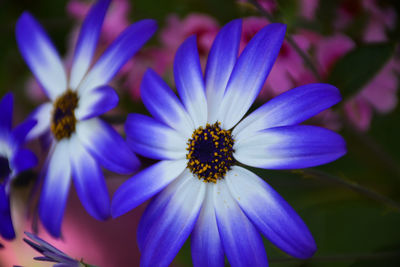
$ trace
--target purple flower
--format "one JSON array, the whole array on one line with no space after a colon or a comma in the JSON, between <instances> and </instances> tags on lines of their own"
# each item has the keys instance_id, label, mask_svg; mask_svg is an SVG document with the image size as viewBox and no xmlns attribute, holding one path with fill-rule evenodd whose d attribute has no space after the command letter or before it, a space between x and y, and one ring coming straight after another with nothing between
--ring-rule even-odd
<instances>
[{"instance_id":1,"label":"purple flower","mask_svg":"<svg viewBox=\"0 0 400 267\"><path fill-rule=\"evenodd\" d=\"M0 235L6 239L11 239L15 238L15 234L11 218L9 197L11 182L19 173L33 167L37 164L37 157L29 150L25 149L22 147L25 142L26 137L29 132L36 123L34 120L28 120L25 122L12 129L13 107L13 95L8 92L0 101Z\"/></svg>"},{"instance_id":2,"label":"purple flower","mask_svg":"<svg viewBox=\"0 0 400 267\"><path fill-rule=\"evenodd\" d=\"M70 257L63 252L53 246L47 242L33 234L26 232L25 233L31 240L24 238L23 240L34 249L43 255L43 256L33 258L38 261L54 262L55 264L52 266L59 267L83 267L87 265L77 260Z\"/></svg>"},{"instance_id":3,"label":"purple flower","mask_svg":"<svg viewBox=\"0 0 400 267\"><path fill-rule=\"evenodd\" d=\"M54 47L38 22L28 13L21 14L16 26L16 37L21 54L51 101L37 108L31 116L39 122L27 138L33 138L43 134L49 135L51 139L50 151L45 165L46 171L39 207L39 215L44 225L55 238L60 236L61 224L72 176L77 192L83 205L92 216L100 220L108 219L110 212L110 201L103 174L100 166L118 173L132 173L139 165L138 159L128 147L123 139L114 129L97 117L115 107L119 101L115 91L107 85L119 70L153 35L157 26L154 20L143 20L131 25L114 41L96 62L92 64L94 54L105 14L110 3L110 0L100 0L92 7L83 23L77 43L73 63L68 77L61 60Z\"/></svg>"},{"instance_id":4,"label":"purple flower","mask_svg":"<svg viewBox=\"0 0 400 267\"><path fill-rule=\"evenodd\" d=\"M177 51L174 64L175 82L181 101L157 74L150 70L145 74L141 88L142 100L153 117L132 113L125 124L128 141L136 153L161 161L142 171L127 181L116 191L112 203L112 215L117 218L155 195L141 219L138 231L138 242L141 253L141 266L168 266L190 234L193 266L224 266L224 255L232 266L267 266L267 259L260 232L279 248L294 257L307 258L313 255L316 250L314 239L303 221L284 199L263 180L241 165L271 169L286 169L303 168L320 165L337 159L346 153L345 142L341 136L324 128L302 125L300 123L339 102L341 97L337 88L328 84L311 84L293 89L274 98L244 118L260 90L273 65L283 41L286 27L282 24L270 24L257 32L238 58L238 53L241 31L241 20L235 20L225 25L216 38L209 55L204 77L201 70L195 36L188 38Z\"/></svg>"}]
</instances>

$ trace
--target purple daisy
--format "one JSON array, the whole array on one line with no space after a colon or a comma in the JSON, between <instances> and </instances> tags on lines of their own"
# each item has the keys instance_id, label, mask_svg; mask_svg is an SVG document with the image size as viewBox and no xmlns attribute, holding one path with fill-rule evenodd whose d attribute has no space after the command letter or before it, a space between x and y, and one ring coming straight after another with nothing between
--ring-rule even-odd
<instances>
[{"instance_id":1,"label":"purple daisy","mask_svg":"<svg viewBox=\"0 0 400 267\"><path fill-rule=\"evenodd\" d=\"M62 62L53 45L38 22L27 12L21 15L16 26L16 37L21 54L51 101L36 108L32 116L38 123L27 138L33 138L47 133L51 139L50 151L45 165L47 169L39 205L39 215L44 225L55 238L60 236L62 219L72 176L77 192L84 207L95 219L104 220L110 216L110 201L101 167L123 174L132 173L139 165L138 159L128 147L123 139L114 129L97 117L115 107L119 101L115 91L107 85L123 65L149 40L156 30L156 21L147 19L137 22L128 27L108 48L92 66L93 57L106 11L110 3L110 0L100 0L92 7L83 23L75 49L74 59L68 78Z\"/></svg>"},{"instance_id":2,"label":"purple daisy","mask_svg":"<svg viewBox=\"0 0 400 267\"><path fill-rule=\"evenodd\" d=\"M258 94L277 57L285 34L286 26L282 24L270 24L256 34L238 58L238 52L241 30L241 20L234 20L226 25L216 37L209 55L204 78L201 70L195 36L189 37L179 48L175 57L174 68L175 82L181 101L161 78L152 70L147 71L142 81L141 92L143 101L153 118L138 114L129 115L126 125L127 138L134 151L144 156L161 160L125 182L115 193L111 207L113 217L119 217L156 194L144 213L138 228L138 242L141 253L141 266L168 266L190 234L193 266L224 266L224 254L232 266L268 266L267 258L260 232L279 248L294 257L303 258L311 257L316 252L316 244L310 232L303 221L287 202L262 179L242 166L245 165L269 169L281 169L304 168L327 163L337 159L346 153L345 142L341 136L327 129L298 124L339 102L341 97L337 88L327 84L311 84L293 89L273 99L243 118Z\"/></svg>"},{"instance_id":3,"label":"purple daisy","mask_svg":"<svg viewBox=\"0 0 400 267\"><path fill-rule=\"evenodd\" d=\"M35 166L37 163L37 158L31 151L23 148L27 135L36 123L34 120L28 120L25 122L12 129L13 107L13 96L11 93L7 93L0 101L0 235L4 238L9 240L15 238L15 233L12 222L9 197L11 184L12 180L20 173Z\"/></svg>"}]
</instances>

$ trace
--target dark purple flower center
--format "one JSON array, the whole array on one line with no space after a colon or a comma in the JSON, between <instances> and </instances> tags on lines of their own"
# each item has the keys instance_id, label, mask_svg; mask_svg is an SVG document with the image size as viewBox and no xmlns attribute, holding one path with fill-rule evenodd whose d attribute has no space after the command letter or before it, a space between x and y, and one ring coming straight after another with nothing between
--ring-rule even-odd
<instances>
[{"instance_id":1,"label":"dark purple flower center","mask_svg":"<svg viewBox=\"0 0 400 267\"><path fill-rule=\"evenodd\" d=\"M187 166L191 171L194 174L200 179L202 179L206 182L211 182L216 183L217 179L222 179L230 168L235 162L233 155L233 146L234 142L230 130L224 130L220 128L220 123L216 122L214 125L207 124L205 128L201 127L195 130L192 136L189 140L187 150L189 151L187 155L188 162Z\"/></svg>"},{"instance_id":2,"label":"dark purple flower center","mask_svg":"<svg viewBox=\"0 0 400 267\"><path fill-rule=\"evenodd\" d=\"M76 122L74 111L78 104L78 95L74 92L68 89L63 95L56 99L54 106L52 118L51 130L56 139L60 140L64 138L69 138L75 130Z\"/></svg>"},{"instance_id":3,"label":"dark purple flower center","mask_svg":"<svg viewBox=\"0 0 400 267\"><path fill-rule=\"evenodd\" d=\"M0 156L0 183L1 183L8 178L11 172L10 165L9 167L9 162L7 158L3 156Z\"/></svg>"}]
</instances>

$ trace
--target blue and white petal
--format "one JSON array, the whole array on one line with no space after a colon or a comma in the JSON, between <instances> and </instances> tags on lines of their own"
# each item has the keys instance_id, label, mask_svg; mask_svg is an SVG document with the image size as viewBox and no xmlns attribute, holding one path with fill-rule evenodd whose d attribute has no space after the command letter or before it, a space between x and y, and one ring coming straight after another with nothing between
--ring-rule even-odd
<instances>
[{"instance_id":1,"label":"blue and white petal","mask_svg":"<svg viewBox=\"0 0 400 267\"><path fill-rule=\"evenodd\" d=\"M238 19L230 22L223 27L219 32L213 43L211 50L208 57L205 73L205 82L208 110L208 123L214 124L217 121L221 121L221 119L217 117L219 114L220 105L224 95L226 87L237 59L241 34L242 24L242 20Z\"/></svg>"},{"instance_id":2,"label":"blue and white petal","mask_svg":"<svg viewBox=\"0 0 400 267\"><path fill-rule=\"evenodd\" d=\"M119 36L108 48L95 64L84 79L78 90L83 92L87 90L90 90L102 85L107 84L116 74L119 70L153 35L156 31L157 25L154 20L146 19L133 24L122 33Z\"/></svg>"},{"instance_id":3,"label":"blue and white petal","mask_svg":"<svg viewBox=\"0 0 400 267\"><path fill-rule=\"evenodd\" d=\"M102 166L109 170L123 174L128 174L134 172L139 166L139 160L128 147L122 137L110 126L108 124L97 118L93 118L88 120L78 122L76 125L76 132L79 139L87 150L95 157Z\"/></svg>"},{"instance_id":4,"label":"blue and white petal","mask_svg":"<svg viewBox=\"0 0 400 267\"><path fill-rule=\"evenodd\" d=\"M114 218L126 213L139 205L159 192L167 186L183 172L186 167L187 161L183 159L181 160L163 160L142 171L131 178L118 188L113 197L112 204L112 214Z\"/></svg>"},{"instance_id":5,"label":"blue and white petal","mask_svg":"<svg viewBox=\"0 0 400 267\"><path fill-rule=\"evenodd\" d=\"M70 137L69 143L70 159L72 175L75 187L81 202L90 215L99 220L104 220L110 217L111 214L110 209L110 199L102 170L95 160L86 150L80 142L76 134L75 134Z\"/></svg>"},{"instance_id":6,"label":"blue and white petal","mask_svg":"<svg viewBox=\"0 0 400 267\"><path fill-rule=\"evenodd\" d=\"M282 250L292 256L304 259L311 257L315 252L317 248L314 240L309 230L302 220L284 199L264 181L250 171L238 166L234 166L228 173L225 178L228 187L233 197L244 212L262 233L273 243Z\"/></svg>"},{"instance_id":7,"label":"blue and white petal","mask_svg":"<svg viewBox=\"0 0 400 267\"><path fill-rule=\"evenodd\" d=\"M193 132L195 128L193 123L187 112L178 98L162 78L152 70L148 69L144 75L141 85L141 97L144 104L153 117L174 129L185 137L189 138Z\"/></svg>"},{"instance_id":8,"label":"blue and white petal","mask_svg":"<svg viewBox=\"0 0 400 267\"><path fill-rule=\"evenodd\" d=\"M234 128L233 133L236 139L240 139L242 135L248 137L255 134L259 131L269 128L281 126L286 126L298 124L316 115L322 111L336 104L341 100L341 96L339 90L334 86L327 84L320 84L316 83L302 86L292 89L272 99L246 117Z\"/></svg>"},{"instance_id":9,"label":"blue and white petal","mask_svg":"<svg viewBox=\"0 0 400 267\"><path fill-rule=\"evenodd\" d=\"M233 70L229 81L226 90L220 109L221 114L220 116L223 129L231 129L241 119L248 110L254 101L262 87L277 57L284 38L286 27L284 24L274 23L265 27L254 36L241 54L236 63Z\"/></svg>"},{"instance_id":10,"label":"blue and white petal","mask_svg":"<svg viewBox=\"0 0 400 267\"><path fill-rule=\"evenodd\" d=\"M260 234L255 227L249 220L243 212L231 194L227 185L226 181L222 179L215 184L215 189L213 193L213 198L218 228L225 253L231 266L235 267L244 266L259 266L261 267L268 266L267 257Z\"/></svg>"},{"instance_id":11,"label":"blue and white petal","mask_svg":"<svg viewBox=\"0 0 400 267\"><path fill-rule=\"evenodd\" d=\"M155 159L185 159L187 151L186 150L187 145L186 144L188 139L185 138L175 130L156 120L151 117L139 114L129 114L125 125L125 129L127 136L127 142L135 152L144 156Z\"/></svg>"},{"instance_id":12,"label":"blue and white petal","mask_svg":"<svg viewBox=\"0 0 400 267\"><path fill-rule=\"evenodd\" d=\"M215 188L215 184L207 183L206 186L206 194L200 214L197 220L191 236L191 250L193 266L198 267L208 266L209 267L223 267L225 264L224 251L221 242L214 209L213 197Z\"/></svg>"},{"instance_id":13,"label":"blue and white petal","mask_svg":"<svg viewBox=\"0 0 400 267\"><path fill-rule=\"evenodd\" d=\"M193 228L200 211L204 199L206 186L205 183L194 177L187 169L179 179L185 180L179 186L171 195L162 212L158 214L157 218L150 223L152 224L147 226L147 234L142 243L141 256L141 266L169 266L183 244L190 234Z\"/></svg>"},{"instance_id":14,"label":"blue and white petal","mask_svg":"<svg viewBox=\"0 0 400 267\"><path fill-rule=\"evenodd\" d=\"M26 138L28 139L26 140L31 140L36 138L42 135L50 130L52 111L53 107L52 103L48 102L48 103L43 104L36 108L31 114L28 118L27 120L34 120L37 122L36 124L28 134Z\"/></svg>"},{"instance_id":15,"label":"blue and white petal","mask_svg":"<svg viewBox=\"0 0 400 267\"><path fill-rule=\"evenodd\" d=\"M259 132L258 134L247 138L243 136L234 143L234 155L235 159L242 163L250 166L271 169L294 169L312 167L327 163L335 160L346 154L346 147L344 139L338 134L330 130L321 127L301 125L287 126L272 128Z\"/></svg>"},{"instance_id":16,"label":"blue and white petal","mask_svg":"<svg viewBox=\"0 0 400 267\"><path fill-rule=\"evenodd\" d=\"M178 93L185 107L193 121L195 128L206 125L207 119L207 106L203 76L200 64L200 61L197 48L196 37L192 36L185 40L183 44L177 50L174 61L174 78Z\"/></svg>"},{"instance_id":17,"label":"blue and white petal","mask_svg":"<svg viewBox=\"0 0 400 267\"><path fill-rule=\"evenodd\" d=\"M3 131L10 131L12 126L13 110L13 106L14 98L12 93L6 93L8 94L4 95L0 101L0 130Z\"/></svg>"},{"instance_id":18,"label":"blue and white petal","mask_svg":"<svg viewBox=\"0 0 400 267\"><path fill-rule=\"evenodd\" d=\"M60 237L61 231L61 225L68 195L71 178L71 172L69 148L69 139L63 139L54 145L54 151L49 153L49 162L41 194L39 205L39 214L42 222L47 230L55 237Z\"/></svg>"},{"instance_id":19,"label":"blue and white petal","mask_svg":"<svg viewBox=\"0 0 400 267\"><path fill-rule=\"evenodd\" d=\"M47 95L51 100L55 100L60 95L67 89L67 79L65 70L62 62L55 48L43 29L37 21L27 12L24 12L17 21L16 30L16 37L18 46L21 53L27 64L45 91Z\"/></svg>"},{"instance_id":20,"label":"blue and white petal","mask_svg":"<svg viewBox=\"0 0 400 267\"><path fill-rule=\"evenodd\" d=\"M78 120L84 120L99 116L117 106L119 99L117 94L113 88L109 86L101 86L93 90L84 92L80 95L79 104L75 111L75 115Z\"/></svg>"},{"instance_id":21,"label":"blue and white petal","mask_svg":"<svg viewBox=\"0 0 400 267\"><path fill-rule=\"evenodd\" d=\"M100 0L95 4L93 5L85 19L82 25L78 39L75 49L74 57L70 76L69 87L74 90L78 87L84 76L87 72L91 63L97 44L99 38L105 15L111 1L112 0Z\"/></svg>"}]
</instances>

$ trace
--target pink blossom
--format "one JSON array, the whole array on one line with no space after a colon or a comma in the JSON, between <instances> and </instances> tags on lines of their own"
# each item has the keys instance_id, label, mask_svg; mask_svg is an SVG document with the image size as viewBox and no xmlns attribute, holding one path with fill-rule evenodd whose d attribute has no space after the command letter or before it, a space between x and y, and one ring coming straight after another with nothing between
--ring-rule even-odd
<instances>
[{"instance_id":1,"label":"pink blossom","mask_svg":"<svg viewBox=\"0 0 400 267\"><path fill-rule=\"evenodd\" d=\"M344 106L344 110L347 118L358 130L365 131L369 129L372 118L372 109L368 102L360 96L357 96L352 99L346 102Z\"/></svg>"}]
</instances>

